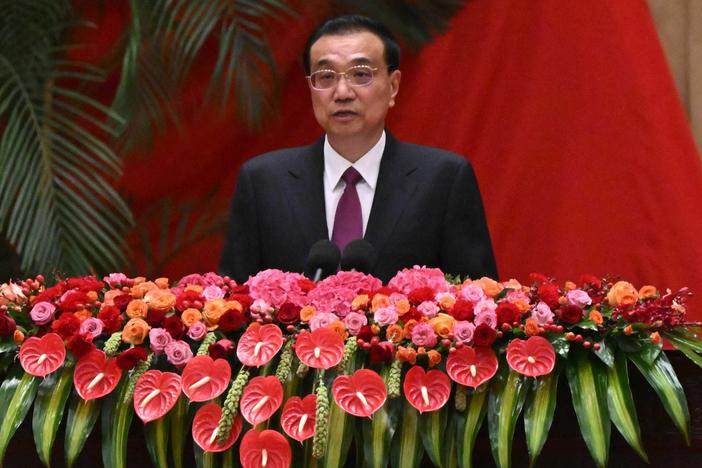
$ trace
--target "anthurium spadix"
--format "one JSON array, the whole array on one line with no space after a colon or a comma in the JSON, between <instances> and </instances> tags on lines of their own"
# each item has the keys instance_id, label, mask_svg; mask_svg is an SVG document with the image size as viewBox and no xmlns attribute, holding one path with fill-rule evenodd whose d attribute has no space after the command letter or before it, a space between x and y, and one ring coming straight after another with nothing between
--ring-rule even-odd
<instances>
[{"instance_id":1,"label":"anthurium spadix","mask_svg":"<svg viewBox=\"0 0 702 468\"><path fill-rule=\"evenodd\" d=\"M284 341L282 333L279 327L273 324L269 324L261 326L256 323L251 325L241 337L237 347L237 356L240 362L249 367L258 367L266 364L275 356L282 346Z\"/></svg>"},{"instance_id":2,"label":"anthurium spadix","mask_svg":"<svg viewBox=\"0 0 702 468\"><path fill-rule=\"evenodd\" d=\"M431 370L427 372L420 366L414 366L406 373L403 385L404 394L409 403L421 413L429 411L434 411L444 406L449 398L451 390L451 384L450 380L446 374L438 370Z\"/></svg>"},{"instance_id":3,"label":"anthurium spadix","mask_svg":"<svg viewBox=\"0 0 702 468\"><path fill-rule=\"evenodd\" d=\"M446 370L451 379L460 384L469 387L476 388L493 377L497 371L498 367L497 357L491 348L483 347L472 348L470 347L462 347L449 354L446 363Z\"/></svg>"},{"instance_id":4,"label":"anthurium spadix","mask_svg":"<svg viewBox=\"0 0 702 468\"><path fill-rule=\"evenodd\" d=\"M328 369L336 365L341 361L344 351L344 342L340 335L334 331L328 328L319 328L311 332L304 331L299 334L295 343L295 351L299 360L309 367L320 369Z\"/></svg>"},{"instance_id":5,"label":"anthurium spadix","mask_svg":"<svg viewBox=\"0 0 702 468\"><path fill-rule=\"evenodd\" d=\"M194 357L189 361L183 370L182 377L182 389L191 401L198 402L208 401L222 394L226 389L231 377L231 367L225 359L219 359L213 360L210 356L204 355Z\"/></svg>"},{"instance_id":6,"label":"anthurium spadix","mask_svg":"<svg viewBox=\"0 0 702 468\"><path fill-rule=\"evenodd\" d=\"M346 375L338 376L334 381L332 388L332 392L337 405L345 411L355 416L362 417L366 417L371 415L383 405L387 397L387 389L381 377L374 371L367 369L361 369L350 375Z\"/></svg>"},{"instance_id":7,"label":"anthurium spadix","mask_svg":"<svg viewBox=\"0 0 702 468\"><path fill-rule=\"evenodd\" d=\"M541 376L551 373L555 365L556 359L554 348L546 338L539 336L533 336L526 340L513 339L507 347L507 362L512 369L521 374L531 377Z\"/></svg>"}]
</instances>

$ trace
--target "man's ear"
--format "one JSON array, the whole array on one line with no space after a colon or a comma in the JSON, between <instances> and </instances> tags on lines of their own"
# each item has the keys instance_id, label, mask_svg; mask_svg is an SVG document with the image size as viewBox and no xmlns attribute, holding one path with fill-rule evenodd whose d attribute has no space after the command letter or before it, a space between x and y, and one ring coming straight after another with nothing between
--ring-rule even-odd
<instances>
[{"instance_id":1,"label":"man's ear","mask_svg":"<svg viewBox=\"0 0 702 468\"><path fill-rule=\"evenodd\" d=\"M390 98L389 107L393 107L395 104L395 99L398 93L401 79L401 74L400 70L394 70L390 75Z\"/></svg>"}]
</instances>

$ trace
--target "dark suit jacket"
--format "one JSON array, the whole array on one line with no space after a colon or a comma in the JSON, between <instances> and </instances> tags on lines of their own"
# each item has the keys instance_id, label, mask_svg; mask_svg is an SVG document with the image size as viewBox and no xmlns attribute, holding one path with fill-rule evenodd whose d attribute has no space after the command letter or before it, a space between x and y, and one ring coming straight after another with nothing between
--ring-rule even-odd
<instances>
[{"instance_id":1,"label":"dark suit jacket","mask_svg":"<svg viewBox=\"0 0 702 468\"><path fill-rule=\"evenodd\" d=\"M400 142L387 132L387 136L372 207L364 238L377 249L378 260L372 274L386 282L399 270L416 264L440 268L447 273L468 275L472 278L483 276L498 277L479 190L472 168L462 156L438 149ZM311 246L320 239L330 239L326 224L323 181L323 137L313 145L276 151L253 158L242 165L231 207L230 222L219 270L241 283L262 269L277 268L286 271L302 272Z\"/></svg>"}]
</instances>

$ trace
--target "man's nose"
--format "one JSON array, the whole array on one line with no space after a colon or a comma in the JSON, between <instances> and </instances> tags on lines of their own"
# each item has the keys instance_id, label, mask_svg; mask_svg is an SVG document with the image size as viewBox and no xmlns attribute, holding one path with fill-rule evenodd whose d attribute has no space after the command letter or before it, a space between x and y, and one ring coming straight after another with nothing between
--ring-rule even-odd
<instances>
[{"instance_id":1,"label":"man's nose","mask_svg":"<svg viewBox=\"0 0 702 468\"><path fill-rule=\"evenodd\" d=\"M333 96L335 100L346 100L351 99L356 96L352 88L349 84L345 75L340 75L335 87Z\"/></svg>"}]
</instances>

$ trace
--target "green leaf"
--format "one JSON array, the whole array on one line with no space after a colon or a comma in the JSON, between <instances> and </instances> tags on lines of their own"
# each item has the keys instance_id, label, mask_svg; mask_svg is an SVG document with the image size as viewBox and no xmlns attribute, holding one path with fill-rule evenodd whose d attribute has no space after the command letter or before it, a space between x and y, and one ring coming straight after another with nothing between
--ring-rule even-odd
<instances>
[{"instance_id":1,"label":"green leaf","mask_svg":"<svg viewBox=\"0 0 702 468\"><path fill-rule=\"evenodd\" d=\"M169 438L170 420L169 415L165 415L160 418L144 425L144 432L148 451L153 465L158 468L167 468L170 466L169 461Z\"/></svg>"},{"instance_id":2,"label":"green leaf","mask_svg":"<svg viewBox=\"0 0 702 468\"><path fill-rule=\"evenodd\" d=\"M444 456L446 431L448 416L447 404L443 406L440 410L419 414L421 439L426 453L435 467L444 468Z\"/></svg>"},{"instance_id":3,"label":"green leaf","mask_svg":"<svg viewBox=\"0 0 702 468\"><path fill-rule=\"evenodd\" d=\"M651 365L642 355L630 354L629 357L657 393L666 411L672 419L675 426L679 429L689 446L690 416L684 391L665 353L659 353L657 358Z\"/></svg>"},{"instance_id":4,"label":"green leaf","mask_svg":"<svg viewBox=\"0 0 702 468\"><path fill-rule=\"evenodd\" d=\"M170 426L170 431L171 451L173 459L173 464L174 468L182 468L185 466L184 461L184 451L186 441L190 434L191 421L188 412L188 400L186 396L182 394L168 415Z\"/></svg>"},{"instance_id":5,"label":"green leaf","mask_svg":"<svg viewBox=\"0 0 702 468\"><path fill-rule=\"evenodd\" d=\"M93 429L100 413L101 401L96 399L87 401L82 399L77 393L73 392L70 399L68 407L68 416L65 434L64 449L66 465L70 468L73 464L82 450L86 441Z\"/></svg>"},{"instance_id":6,"label":"green leaf","mask_svg":"<svg viewBox=\"0 0 702 468\"><path fill-rule=\"evenodd\" d=\"M574 325L573 327L581 328L581 329L597 331L598 329L597 325L591 320L584 320Z\"/></svg>"},{"instance_id":7,"label":"green leaf","mask_svg":"<svg viewBox=\"0 0 702 468\"><path fill-rule=\"evenodd\" d=\"M65 405L72 388L73 367L71 363L67 363L60 372L54 372L43 380L39 386L37 398L34 404L32 427L35 445L41 462L46 466L50 466L50 458L57 430L63 417Z\"/></svg>"},{"instance_id":8,"label":"green leaf","mask_svg":"<svg viewBox=\"0 0 702 468\"><path fill-rule=\"evenodd\" d=\"M128 389L129 380L128 376L124 376L115 390L109 395L102 408L101 420L102 446L102 458L105 468L126 468L127 445L128 433L134 413L132 402L124 404L125 395Z\"/></svg>"},{"instance_id":9,"label":"green leaf","mask_svg":"<svg viewBox=\"0 0 702 468\"><path fill-rule=\"evenodd\" d=\"M662 350L662 342L655 344L647 340L642 344L641 348L637 353L639 357L645 361L648 365L653 365L656 360L660 354Z\"/></svg>"},{"instance_id":10,"label":"green leaf","mask_svg":"<svg viewBox=\"0 0 702 468\"><path fill-rule=\"evenodd\" d=\"M675 344L679 343L685 345L699 353L702 353L702 341L698 335L692 331L687 329L676 329L669 332L662 332L661 334Z\"/></svg>"},{"instance_id":11,"label":"green leaf","mask_svg":"<svg viewBox=\"0 0 702 468\"><path fill-rule=\"evenodd\" d=\"M682 342L678 342L673 340L670 340L674 347L680 351L694 363L702 368L702 356L701 356L691 348Z\"/></svg>"},{"instance_id":12,"label":"green leaf","mask_svg":"<svg viewBox=\"0 0 702 468\"><path fill-rule=\"evenodd\" d=\"M507 468L511 466L511 458L512 442L517 420L524 404L529 386L526 377L512 370L507 371L507 365L503 367L493 379L490 388L490 393L488 403L488 426L492 452L496 465L500 468Z\"/></svg>"},{"instance_id":13,"label":"green leaf","mask_svg":"<svg viewBox=\"0 0 702 468\"><path fill-rule=\"evenodd\" d=\"M608 368L608 379L609 391L607 392L608 400L608 407L611 419L624 438L635 451L648 463L648 456L643 448L639 425L628 376L627 360L623 352L619 352L616 356L613 367Z\"/></svg>"},{"instance_id":14,"label":"green leaf","mask_svg":"<svg viewBox=\"0 0 702 468\"><path fill-rule=\"evenodd\" d=\"M391 457L390 459L392 467L413 468L419 468L422 458L424 452L421 440L418 436L419 432L419 412L404 398L400 398L402 406L397 432L392 440Z\"/></svg>"},{"instance_id":15,"label":"green leaf","mask_svg":"<svg viewBox=\"0 0 702 468\"><path fill-rule=\"evenodd\" d=\"M557 389L560 372L560 367L556 367L550 374L535 378L528 395L524 411L524 417L526 440L530 461L530 466L533 466L545 443L552 423L556 405Z\"/></svg>"},{"instance_id":16,"label":"green leaf","mask_svg":"<svg viewBox=\"0 0 702 468\"><path fill-rule=\"evenodd\" d=\"M194 456L196 463L197 468L218 468L218 453L214 452L204 452L200 446L195 442L193 440L193 446Z\"/></svg>"},{"instance_id":17,"label":"green leaf","mask_svg":"<svg viewBox=\"0 0 702 468\"><path fill-rule=\"evenodd\" d=\"M592 349L595 355L606 365L610 368L614 366L614 354L611 347L607 344L605 340L603 340L598 343L600 345L598 350L593 348Z\"/></svg>"},{"instance_id":18,"label":"green leaf","mask_svg":"<svg viewBox=\"0 0 702 468\"><path fill-rule=\"evenodd\" d=\"M590 357L590 353L581 349L574 349L566 366L567 375L574 408L584 440L597 466L604 468L607 464L611 427L607 405L607 377L606 368L601 362Z\"/></svg>"},{"instance_id":19,"label":"green leaf","mask_svg":"<svg viewBox=\"0 0 702 468\"><path fill-rule=\"evenodd\" d=\"M473 468L472 458L475 442L485 416L487 408L488 394L487 385L482 385L471 395L467 396L467 407L465 412L455 412L454 416L457 420L457 447L458 463L461 468Z\"/></svg>"},{"instance_id":20,"label":"green leaf","mask_svg":"<svg viewBox=\"0 0 702 468\"><path fill-rule=\"evenodd\" d=\"M374 413L371 418L362 418L360 426L361 432L360 437L356 440L362 440L365 466L380 467L385 466L390 458L391 443L399 422L399 415L402 405L400 399L388 399L381 408Z\"/></svg>"},{"instance_id":21,"label":"green leaf","mask_svg":"<svg viewBox=\"0 0 702 468\"><path fill-rule=\"evenodd\" d=\"M567 359L570 348L570 343L562 335L558 335L558 337L550 340L557 354Z\"/></svg>"},{"instance_id":22,"label":"green leaf","mask_svg":"<svg viewBox=\"0 0 702 468\"><path fill-rule=\"evenodd\" d=\"M0 387L0 464L4 458L5 452L9 443L15 432L24 419L37 393L40 379L24 372L18 362L13 368L5 379Z\"/></svg>"}]
</instances>

